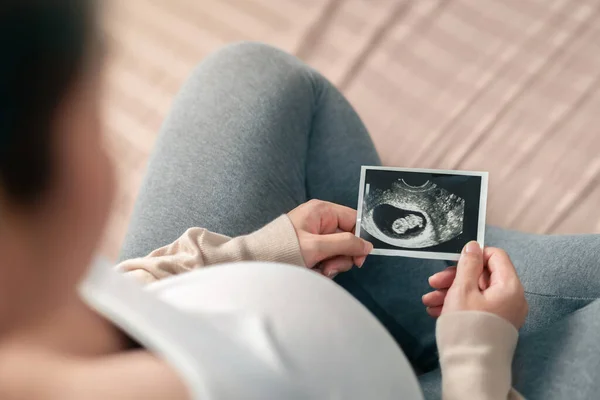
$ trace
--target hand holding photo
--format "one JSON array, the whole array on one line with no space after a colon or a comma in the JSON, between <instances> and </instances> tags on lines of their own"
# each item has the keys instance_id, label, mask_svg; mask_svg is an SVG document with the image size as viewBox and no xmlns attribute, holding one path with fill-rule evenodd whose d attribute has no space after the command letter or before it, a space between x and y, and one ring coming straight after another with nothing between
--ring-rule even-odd
<instances>
[{"instance_id":1,"label":"hand holding photo","mask_svg":"<svg viewBox=\"0 0 600 400\"><path fill-rule=\"evenodd\" d=\"M390 255L432 259L457 260L464 245L472 240L476 240L483 248L484 240L488 179L487 172L460 171L362 166L361 173L356 230L356 235L374 244L373 255Z\"/></svg>"}]
</instances>

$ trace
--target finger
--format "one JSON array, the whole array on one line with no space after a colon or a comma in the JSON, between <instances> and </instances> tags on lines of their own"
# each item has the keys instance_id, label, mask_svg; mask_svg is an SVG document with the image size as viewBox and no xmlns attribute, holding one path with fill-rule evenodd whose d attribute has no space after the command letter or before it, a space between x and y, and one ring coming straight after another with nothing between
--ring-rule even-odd
<instances>
[{"instance_id":1,"label":"finger","mask_svg":"<svg viewBox=\"0 0 600 400\"><path fill-rule=\"evenodd\" d=\"M322 274L322 264L323 263L319 262L314 265L314 266L309 268L309 270L311 270Z\"/></svg>"},{"instance_id":2,"label":"finger","mask_svg":"<svg viewBox=\"0 0 600 400\"><path fill-rule=\"evenodd\" d=\"M505 282L516 279L518 280L518 275L510 258L504 250L492 247L486 247L484 250L484 258L487 262L487 268L490 273L490 285L500 282Z\"/></svg>"},{"instance_id":3,"label":"finger","mask_svg":"<svg viewBox=\"0 0 600 400\"><path fill-rule=\"evenodd\" d=\"M322 225L320 233L332 233L339 229L345 232L353 232L356 224L357 212L356 210L348 207L333 203L327 202L323 202L325 205L321 220L322 221Z\"/></svg>"},{"instance_id":4,"label":"finger","mask_svg":"<svg viewBox=\"0 0 600 400\"><path fill-rule=\"evenodd\" d=\"M422 296L422 301L425 306L430 307L435 307L442 306L446 297L447 289L443 289L439 290L433 291Z\"/></svg>"},{"instance_id":5,"label":"finger","mask_svg":"<svg viewBox=\"0 0 600 400\"><path fill-rule=\"evenodd\" d=\"M449 288L452 284L455 278L456 274L456 267L452 266L429 277L428 281L430 286L435 289L445 289ZM484 268L482 273L479 279L479 288L482 292L489 287L490 274L488 269Z\"/></svg>"},{"instance_id":6,"label":"finger","mask_svg":"<svg viewBox=\"0 0 600 400\"><path fill-rule=\"evenodd\" d=\"M426 308L426 312L431 316L435 318L438 318L441 314L443 308L442 306L439 306L435 307L428 307Z\"/></svg>"},{"instance_id":7,"label":"finger","mask_svg":"<svg viewBox=\"0 0 600 400\"><path fill-rule=\"evenodd\" d=\"M319 235L315 238L317 249L317 255L318 261L338 256L365 256L369 254L373 247L372 244L348 232L323 235Z\"/></svg>"},{"instance_id":8,"label":"finger","mask_svg":"<svg viewBox=\"0 0 600 400\"><path fill-rule=\"evenodd\" d=\"M478 284L481 291L485 291L489 286L490 282L490 276L489 269L484 267L482 274L480 276Z\"/></svg>"},{"instance_id":9,"label":"finger","mask_svg":"<svg viewBox=\"0 0 600 400\"><path fill-rule=\"evenodd\" d=\"M340 256L325 260L321 263L321 268L323 275L333 279L337 275L342 272L345 272L351 269L354 264L352 257L343 256Z\"/></svg>"},{"instance_id":10,"label":"finger","mask_svg":"<svg viewBox=\"0 0 600 400\"><path fill-rule=\"evenodd\" d=\"M456 266L452 266L429 277L428 281L430 286L435 289L444 289L449 288L452 284L455 278L456 274Z\"/></svg>"},{"instance_id":11,"label":"finger","mask_svg":"<svg viewBox=\"0 0 600 400\"><path fill-rule=\"evenodd\" d=\"M360 256L356 257L353 257L353 259L354 265L355 265L359 268L361 268L363 265L366 259L366 256Z\"/></svg>"},{"instance_id":12,"label":"finger","mask_svg":"<svg viewBox=\"0 0 600 400\"><path fill-rule=\"evenodd\" d=\"M479 244L475 241L470 241L463 249L457 267L456 276L453 284L457 284L466 288L478 288L478 284L479 278L483 271L483 255Z\"/></svg>"}]
</instances>

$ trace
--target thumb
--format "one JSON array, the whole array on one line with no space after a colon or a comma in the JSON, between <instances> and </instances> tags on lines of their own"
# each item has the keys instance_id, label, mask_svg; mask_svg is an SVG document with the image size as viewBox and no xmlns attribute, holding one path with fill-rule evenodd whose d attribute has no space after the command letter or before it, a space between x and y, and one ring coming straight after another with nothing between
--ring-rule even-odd
<instances>
[{"instance_id":1,"label":"thumb","mask_svg":"<svg viewBox=\"0 0 600 400\"><path fill-rule=\"evenodd\" d=\"M356 236L349 232L318 235L319 261L336 256L367 256L373 248L372 244Z\"/></svg>"},{"instance_id":2,"label":"thumb","mask_svg":"<svg viewBox=\"0 0 600 400\"><path fill-rule=\"evenodd\" d=\"M475 241L470 241L463 249L457 266L456 277L454 283L467 288L479 288L479 281L480 277L483 272L483 255L479 244Z\"/></svg>"}]
</instances>

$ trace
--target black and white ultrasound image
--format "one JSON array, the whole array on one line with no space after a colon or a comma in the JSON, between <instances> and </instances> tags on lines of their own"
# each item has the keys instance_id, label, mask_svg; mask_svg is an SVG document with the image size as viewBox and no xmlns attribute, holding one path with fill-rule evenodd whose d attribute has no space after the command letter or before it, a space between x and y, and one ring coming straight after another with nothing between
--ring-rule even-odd
<instances>
[{"instance_id":1,"label":"black and white ultrasound image","mask_svg":"<svg viewBox=\"0 0 600 400\"><path fill-rule=\"evenodd\" d=\"M365 173L360 236L373 243L376 249L409 250L450 253L459 253L467 242L477 239L482 176L459 175L401 171L367 169Z\"/></svg>"}]
</instances>

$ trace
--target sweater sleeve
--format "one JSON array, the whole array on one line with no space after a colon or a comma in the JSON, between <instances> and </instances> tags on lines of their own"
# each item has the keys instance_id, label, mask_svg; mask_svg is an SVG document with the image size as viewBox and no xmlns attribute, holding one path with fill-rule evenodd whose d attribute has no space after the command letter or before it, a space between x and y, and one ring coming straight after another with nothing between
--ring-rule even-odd
<instances>
[{"instance_id":1,"label":"sweater sleeve","mask_svg":"<svg viewBox=\"0 0 600 400\"><path fill-rule=\"evenodd\" d=\"M489 400L513 400L524 398L511 387L511 365L518 337L518 331L509 322L500 317L490 313L473 311L464 311L445 314L438 319L436 333L442 376L442 396L444 400L466 399Z\"/></svg>"},{"instance_id":2,"label":"sweater sleeve","mask_svg":"<svg viewBox=\"0 0 600 400\"><path fill-rule=\"evenodd\" d=\"M205 266L222 263L244 261L267 261L278 262L301 266L305 266L294 227L286 215L283 215L259 230L247 235L233 238L210 232L202 228L190 228L179 238L175 242L154 251L145 257L127 260L116 266L118 270L144 283L148 283Z\"/></svg>"}]
</instances>

